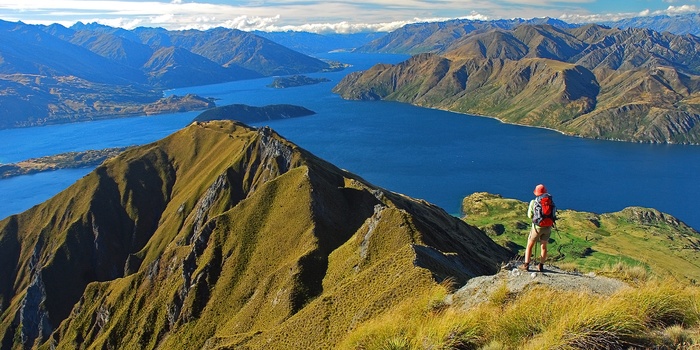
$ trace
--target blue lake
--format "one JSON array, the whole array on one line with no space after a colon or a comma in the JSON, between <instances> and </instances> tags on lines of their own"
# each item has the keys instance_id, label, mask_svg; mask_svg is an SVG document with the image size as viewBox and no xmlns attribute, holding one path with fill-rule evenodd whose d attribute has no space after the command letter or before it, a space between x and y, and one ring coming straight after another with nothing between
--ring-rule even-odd
<instances>
[{"instance_id":1,"label":"blue lake","mask_svg":"<svg viewBox=\"0 0 700 350\"><path fill-rule=\"evenodd\" d=\"M346 71L309 75L329 78L331 82L297 88L279 89L266 88L272 78L179 89L167 93L180 95L190 92L218 99L217 105L242 103L259 106L276 103L299 104L318 113L310 117L264 122L282 135L317 155L382 187L435 203L451 213L458 216L462 198L474 192L485 191L525 201L531 199L533 187L539 183L546 184L560 208L599 213L618 211L628 206L652 207L673 215L700 230L700 184L700 146L638 144L573 138L548 130L503 124L494 119L470 116L390 102L345 101L329 91L349 71L368 68L375 63L396 63L406 56L338 53L323 56L355 65ZM198 112L183 113L0 131L0 162L6 163L60 152L142 144L157 140L189 124ZM20 212L51 197L87 173L91 169L73 169L0 180L1 217Z\"/></svg>"}]
</instances>

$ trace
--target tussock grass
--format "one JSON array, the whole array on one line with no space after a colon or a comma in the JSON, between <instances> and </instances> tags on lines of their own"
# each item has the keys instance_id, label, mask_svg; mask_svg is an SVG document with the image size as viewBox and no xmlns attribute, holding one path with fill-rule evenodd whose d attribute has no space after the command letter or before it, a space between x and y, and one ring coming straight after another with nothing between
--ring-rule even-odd
<instances>
[{"instance_id":1,"label":"tussock grass","mask_svg":"<svg viewBox=\"0 0 700 350\"><path fill-rule=\"evenodd\" d=\"M636 283L642 281L647 281L652 278L652 275L648 269L641 265L632 265L620 262L606 266L599 270L599 274L619 279L628 282Z\"/></svg>"},{"instance_id":2,"label":"tussock grass","mask_svg":"<svg viewBox=\"0 0 700 350\"><path fill-rule=\"evenodd\" d=\"M621 290L610 296L595 295L581 292L559 291L543 286L536 286L514 295L505 286L496 289L487 301L467 311L452 305L435 310L430 308L439 293L433 292L408 301L379 318L371 320L355 329L342 344L339 349L582 349L651 348L689 349L700 347L700 288L668 279L651 279L640 283L634 287Z\"/></svg>"}]
</instances>

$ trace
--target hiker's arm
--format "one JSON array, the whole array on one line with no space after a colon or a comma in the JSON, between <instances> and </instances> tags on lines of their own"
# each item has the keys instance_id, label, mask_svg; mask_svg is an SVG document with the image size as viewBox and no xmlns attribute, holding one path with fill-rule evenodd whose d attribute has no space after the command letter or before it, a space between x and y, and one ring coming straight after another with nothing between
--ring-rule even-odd
<instances>
[{"instance_id":1,"label":"hiker's arm","mask_svg":"<svg viewBox=\"0 0 700 350\"><path fill-rule=\"evenodd\" d=\"M533 212L534 200L531 200L529 204L527 213L527 217L531 219L533 215Z\"/></svg>"}]
</instances>

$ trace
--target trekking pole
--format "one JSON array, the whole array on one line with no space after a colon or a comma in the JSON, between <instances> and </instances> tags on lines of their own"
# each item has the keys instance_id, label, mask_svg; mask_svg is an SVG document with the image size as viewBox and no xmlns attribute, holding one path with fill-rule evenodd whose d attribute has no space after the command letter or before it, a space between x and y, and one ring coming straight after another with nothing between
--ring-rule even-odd
<instances>
[{"instance_id":1,"label":"trekking pole","mask_svg":"<svg viewBox=\"0 0 700 350\"><path fill-rule=\"evenodd\" d=\"M541 260L541 259L538 254L538 245L541 244L539 240L535 242L535 254L533 258L534 260L535 258L539 265L539 263Z\"/></svg>"}]
</instances>

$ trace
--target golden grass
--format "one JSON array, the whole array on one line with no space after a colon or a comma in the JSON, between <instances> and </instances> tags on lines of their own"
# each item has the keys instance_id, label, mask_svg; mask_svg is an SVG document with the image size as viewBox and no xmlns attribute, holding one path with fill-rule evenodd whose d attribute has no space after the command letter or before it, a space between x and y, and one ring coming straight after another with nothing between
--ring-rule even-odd
<instances>
[{"instance_id":1,"label":"golden grass","mask_svg":"<svg viewBox=\"0 0 700 350\"><path fill-rule=\"evenodd\" d=\"M445 307L436 312L427 307L437 294L433 292L408 301L380 317L369 321L359 327L346 338L339 349L589 349L632 348L657 348L688 349L700 347L700 288L681 283L671 279L652 279L640 282L638 286L621 290L610 296L554 290L548 287L536 286L514 296L504 287L496 289L487 302L468 310L460 309L457 305Z\"/></svg>"}]
</instances>

